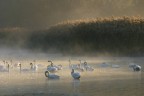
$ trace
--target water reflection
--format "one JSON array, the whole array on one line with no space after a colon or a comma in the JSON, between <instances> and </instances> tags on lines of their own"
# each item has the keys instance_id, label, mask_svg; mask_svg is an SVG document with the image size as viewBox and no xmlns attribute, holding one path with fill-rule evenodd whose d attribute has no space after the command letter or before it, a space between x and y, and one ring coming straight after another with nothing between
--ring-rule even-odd
<instances>
[{"instance_id":1,"label":"water reflection","mask_svg":"<svg viewBox=\"0 0 144 96\"><path fill-rule=\"evenodd\" d=\"M73 91L73 95L76 96L80 96L79 88L80 84L80 80L73 79L75 80L72 81Z\"/></svg>"}]
</instances>

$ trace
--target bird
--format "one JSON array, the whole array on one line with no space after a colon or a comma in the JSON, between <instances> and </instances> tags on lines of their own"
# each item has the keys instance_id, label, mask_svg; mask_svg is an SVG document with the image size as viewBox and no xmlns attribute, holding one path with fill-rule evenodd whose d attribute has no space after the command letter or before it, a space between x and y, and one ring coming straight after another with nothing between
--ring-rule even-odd
<instances>
[{"instance_id":1,"label":"bird","mask_svg":"<svg viewBox=\"0 0 144 96\"><path fill-rule=\"evenodd\" d=\"M49 78L47 79L59 79L61 77L59 76L54 74L50 74L49 71L45 71L45 76Z\"/></svg>"},{"instance_id":2,"label":"bird","mask_svg":"<svg viewBox=\"0 0 144 96\"><path fill-rule=\"evenodd\" d=\"M31 69L33 71L37 71L38 70L38 66L36 64L30 63Z\"/></svg>"},{"instance_id":3,"label":"bird","mask_svg":"<svg viewBox=\"0 0 144 96\"><path fill-rule=\"evenodd\" d=\"M0 65L0 72L9 72L9 67L10 67L8 63L6 67L2 65Z\"/></svg>"},{"instance_id":4,"label":"bird","mask_svg":"<svg viewBox=\"0 0 144 96\"><path fill-rule=\"evenodd\" d=\"M50 63L52 64L47 66L47 70L52 73L54 73L58 71L58 68L53 65L52 61L48 61L48 62L52 62Z\"/></svg>"},{"instance_id":5,"label":"bird","mask_svg":"<svg viewBox=\"0 0 144 96\"><path fill-rule=\"evenodd\" d=\"M13 67L17 68L21 67L19 66L20 62L16 62L18 63L13 64Z\"/></svg>"},{"instance_id":6,"label":"bird","mask_svg":"<svg viewBox=\"0 0 144 96\"><path fill-rule=\"evenodd\" d=\"M81 70L81 64L71 64L71 60L69 58L69 68L72 69L80 71L84 71L83 69Z\"/></svg>"},{"instance_id":7,"label":"bird","mask_svg":"<svg viewBox=\"0 0 144 96\"><path fill-rule=\"evenodd\" d=\"M84 63L84 67L86 70L87 71L94 71L94 68L88 65L86 61Z\"/></svg>"},{"instance_id":8,"label":"bird","mask_svg":"<svg viewBox=\"0 0 144 96\"><path fill-rule=\"evenodd\" d=\"M74 68L73 70L72 68L71 75L74 79L80 79L81 75L80 77L80 73L76 72L74 72Z\"/></svg>"},{"instance_id":9,"label":"bird","mask_svg":"<svg viewBox=\"0 0 144 96\"><path fill-rule=\"evenodd\" d=\"M139 65L134 65L133 68L133 70L139 72L137 71L141 71L141 66Z\"/></svg>"},{"instance_id":10,"label":"bird","mask_svg":"<svg viewBox=\"0 0 144 96\"><path fill-rule=\"evenodd\" d=\"M104 61L101 65L100 63L100 67L101 67L105 68L110 66L111 65L105 62Z\"/></svg>"},{"instance_id":11,"label":"bird","mask_svg":"<svg viewBox=\"0 0 144 96\"><path fill-rule=\"evenodd\" d=\"M32 71L28 68L23 68L22 70L22 66L20 62L19 64L20 72L28 72Z\"/></svg>"},{"instance_id":12,"label":"bird","mask_svg":"<svg viewBox=\"0 0 144 96\"><path fill-rule=\"evenodd\" d=\"M78 64L78 70L83 72L84 71L84 67L82 67L81 60L79 60L80 62L80 64Z\"/></svg>"},{"instance_id":13,"label":"bird","mask_svg":"<svg viewBox=\"0 0 144 96\"><path fill-rule=\"evenodd\" d=\"M128 67L133 69L133 71L138 71L136 72L141 71L141 66L137 64L133 63L131 63L128 65L130 66Z\"/></svg>"}]
</instances>

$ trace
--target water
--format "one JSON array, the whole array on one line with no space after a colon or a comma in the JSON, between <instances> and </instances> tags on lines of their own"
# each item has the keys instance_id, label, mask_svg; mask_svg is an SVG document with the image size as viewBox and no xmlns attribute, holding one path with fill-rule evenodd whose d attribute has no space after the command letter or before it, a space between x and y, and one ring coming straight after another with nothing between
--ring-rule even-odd
<instances>
[{"instance_id":1,"label":"water","mask_svg":"<svg viewBox=\"0 0 144 96\"><path fill-rule=\"evenodd\" d=\"M7 72L1 72L0 75L0 95L3 96L16 96L14 95L23 96L144 96L144 91L143 93L144 85L144 72L134 72L129 68L128 67L128 63L132 62L140 64L143 68L143 58L132 58L124 57L120 58L114 57L116 58L85 58L89 64L95 68L96 69L92 72L81 72L81 76L80 80L75 80L72 78L70 73L71 71L68 66L68 59L62 58L57 59L57 58L53 59L54 64L61 64L65 67L57 73L60 77L60 79L58 80L51 80L45 77L44 73L45 71L46 66L49 64L46 59L40 59L36 60L36 64L40 64L42 65L37 72L20 72L18 68L11 68L9 73ZM120 66L120 68L111 68L110 66L105 68L100 67L100 64L104 62L106 62L110 64L116 64ZM22 69L23 68L29 68L29 62L34 61L32 60L22 60L20 61L23 65ZM78 59L73 58L71 63L79 63ZM19 60L13 60L13 62L17 62Z\"/></svg>"}]
</instances>

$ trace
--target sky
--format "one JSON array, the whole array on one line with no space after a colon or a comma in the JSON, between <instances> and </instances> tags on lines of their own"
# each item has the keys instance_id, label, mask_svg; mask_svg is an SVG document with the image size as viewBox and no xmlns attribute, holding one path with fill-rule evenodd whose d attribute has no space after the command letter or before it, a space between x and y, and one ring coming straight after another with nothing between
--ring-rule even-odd
<instances>
[{"instance_id":1,"label":"sky","mask_svg":"<svg viewBox=\"0 0 144 96\"><path fill-rule=\"evenodd\" d=\"M103 17L118 16L135 16L137 15L144 16L143 8L144 2L143 0L0 0L0 28L7 27L21 27L33 29L41 29L46 28L63 21L70 20L82 19L89 18Z\"/></svg>"}]
</instances>

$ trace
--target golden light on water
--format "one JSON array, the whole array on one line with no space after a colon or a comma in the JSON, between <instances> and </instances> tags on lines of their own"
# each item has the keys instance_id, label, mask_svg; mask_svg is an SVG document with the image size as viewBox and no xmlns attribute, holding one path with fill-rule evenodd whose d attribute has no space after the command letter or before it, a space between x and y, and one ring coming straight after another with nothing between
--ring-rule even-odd
<instances>
[{"instance_id":1,"label":"golden light on water","mask_svg":"<svg viewBox=\"0 0 144 96\"><path fill-rule=\"evenodd\" d=\"M119 89L124 88L130 88L130 91L127 90L123 91L126 94L133 94L133 92L129 92L136 89L134 88L136 88L140 89L136 91L141 92L143 92L141 90L142 82L141 84L142 76L143 72L133 72L133 70L128 68L128 61L132 61L137 62L143 66L141 61L142 59L135 58L131 58L123 57L124 58L116 57L113 58L101 57L94 58L90 57L88 58L80 57L79 58L83 58L87 61L89 65L94 67L94 71L88 71L80 72L81 76L80 80L76 81L71 77L71 70L69 69L69 65L68 58L66 57L59 57L59 59L50 57L56 65L61 64L63 65L63 69L57 72L56 74L60 76L60 80L49 80L49 79L45 77L44 73L46 69L47 65L49 65L50 64L47 59L36 59L36 64L40 64L43 66L39 67L39 68L37 72L21 72L20 74L19 68L11 68L9 73L7 72L1 72L0 75L1 80L0 83L0 91L2 95L10 95L21 94L25 95L36 94L38 95L43 94L44 96L47 94L53 94L53 96L57 94L66 94L64 95L70 96L73 94L77 94L78 96L95 95L99 93L104 95L107 94L114 94L119 93ZM107 67L103 67L99 66L104 62L111 64L115 64L120 65L120 68L112 68L111 66ZM31 60L24 60L19 62L21 62L23 66L22 68L30 68L29 62L33 61L33 59ZM71 62L72 60L72 64L79 64L78 58L78 57L72 57ZM109 86L115 86L111 88L116 91L114 91L110 93L108 92L110 91ZM136 85L135 87L130 85L132 84ZM17 60L13 60L13 62L17 62ZM104 88L106 93L103 93ZM116 88L115 84L118 84ZM78 72L80 71L75 71Z\"/></svg>"}]
</instances>

